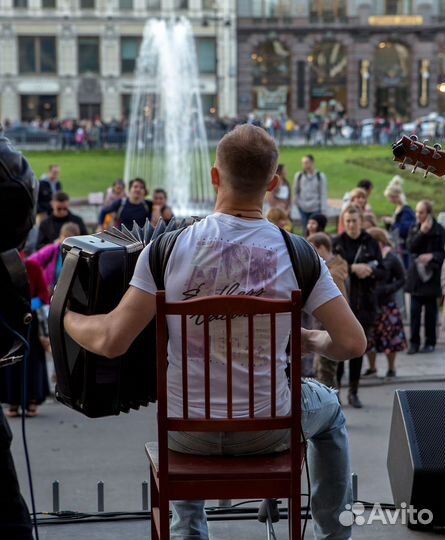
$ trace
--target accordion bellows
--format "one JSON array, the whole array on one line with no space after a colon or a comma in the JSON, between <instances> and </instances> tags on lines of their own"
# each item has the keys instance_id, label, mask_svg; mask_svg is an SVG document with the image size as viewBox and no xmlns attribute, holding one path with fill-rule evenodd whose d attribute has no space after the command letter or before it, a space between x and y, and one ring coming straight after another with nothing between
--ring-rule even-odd
<instances>
[{"instance_id":1,"label":"accordion bellows","mask_svg":"<svg viewBox=\"0 0 445 540\"><path fill-rule=\"evenodd\" d=\"M154 319L139 335L125 354L112 360L89 352L72 340L64 330L63 317L68 304L73 311L88 315L106 313L115 308L128 288L139 254L147 243L164 232L179 228L173 219L167 227L162 221L155 229L148 223L141 229L136 224L131 232L124 227L101 233L67 238L62 246L64 262L59 280L52 299L49 317L49 332L53 354L56 376L56 397L59 401L89 417L101 417L115 415L145 406L156 400L156 332Z\"/></svg>"}]
</instances>

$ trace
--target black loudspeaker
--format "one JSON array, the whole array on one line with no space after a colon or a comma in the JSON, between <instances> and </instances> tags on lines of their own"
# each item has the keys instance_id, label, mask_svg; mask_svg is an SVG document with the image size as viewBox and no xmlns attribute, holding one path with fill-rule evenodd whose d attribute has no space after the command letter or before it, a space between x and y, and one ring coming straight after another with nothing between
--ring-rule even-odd
<instances>
[{"instance_id":1,"label":"black loudspeaker","mask_svg":"<svg viewBox=\"0 0 445 540\"><path fill-rule=\"evenodd\" d=\"M414 509L407 518L408 528L423 530L440 529L445 527L445 390L398 390L395 394L388 453L387 465L394 502L398 508L404 508L404 503Z\"/></svg>"}]
</instances>

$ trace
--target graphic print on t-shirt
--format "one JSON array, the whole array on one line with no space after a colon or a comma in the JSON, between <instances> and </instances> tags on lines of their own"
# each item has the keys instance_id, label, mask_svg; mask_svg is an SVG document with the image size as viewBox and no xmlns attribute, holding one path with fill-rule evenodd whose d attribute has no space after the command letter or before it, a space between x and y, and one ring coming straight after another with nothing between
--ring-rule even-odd
<instances>
[{"instance_id":1,"label":"graphic print on t-shirt","mask_svg":"<svg viewBox=\"0 0 445 540\"><path fill-rule=\"evenodd\" d=\"M226 242L221 240L204 239L197 244L191 262L191 278L186 282L182 295L184 300L199 297L217 295L240 295L275 298L278 261L277 252L267 247ZM225 363L226 353L226 327L223 316L217 318L209 316L210 325L211 361ZM242 318L232 324L232 355L234 362L247 363L248 337L248 319ZM269 317L255 317L255 366L263 364L270 355L269 334ZM203 336L204 317L192 315L188 343L189 356L202 358L204 345Z\"/></svg>"}]
</instances>

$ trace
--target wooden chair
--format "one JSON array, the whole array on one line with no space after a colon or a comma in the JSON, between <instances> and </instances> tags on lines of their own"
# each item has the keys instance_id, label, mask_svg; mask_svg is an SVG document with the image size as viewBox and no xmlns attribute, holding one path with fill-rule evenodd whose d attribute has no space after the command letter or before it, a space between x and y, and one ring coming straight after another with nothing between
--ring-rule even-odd
<instances>
[{"instance_id":1,"label":"wooden chair","mask_svg":"<svg viewBox=\"0 0 445 540\"><path fill-rule=\"evenodd\" d=\"M151 504L152 517L151 540L169 540L169 500L276 498L289 498L289 534L291 540L300 539L300 477L302 464L300 435L301 394L300 363L300 310L301 306L300 291L292 291L292 300L274 300L240 296L217 296L166 304L164 292L157 292L157 380L158 402L158 443L149 443L145 445L150 464ZM168 431L206 432L238 432L289 429L291 433L291 445L288 451L275 454L233 457L225 456L203 456L177 453L168 449ZM187 385L188 375L187 338L187 318L197 315L203 316L205 403L205 416L201 418L189 418ZM271 398L270 416L254 417L254 315L270 316ZM210 388L211 370L209 337L210 315L225 315L226 332L227 418L212 418ZM232 319L234 315L248 317L248 374L249 418L232 418ZM291 414L287 416L276 416L276 314L291 313L291 385ZM177 315L181 316L183 413L181 418L167 416L167 315Z\"/></svg>"}]
</instances>

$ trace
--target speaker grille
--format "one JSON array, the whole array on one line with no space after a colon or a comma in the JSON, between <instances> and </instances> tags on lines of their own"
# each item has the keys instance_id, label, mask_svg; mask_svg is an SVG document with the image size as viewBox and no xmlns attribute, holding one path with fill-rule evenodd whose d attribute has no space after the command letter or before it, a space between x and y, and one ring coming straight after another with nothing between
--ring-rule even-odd
<instances>
[{"instance_id":1,"label":"speaker grille","mask_svg":"<svg viewBox=\"0 0 445 540\"><path fill-rule=\"evenodd\" d=\"M424 471L434 471L445 469L445 390L434 390L424 391L423 390L406 392L405 395L410 411L411 418L419 455Z\"/></svg>"}]
</instances>

